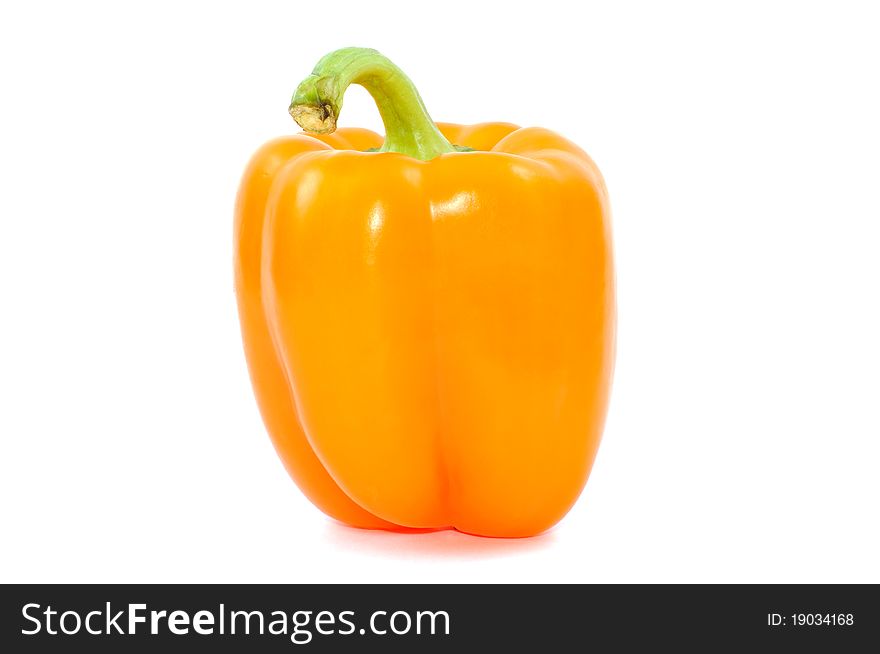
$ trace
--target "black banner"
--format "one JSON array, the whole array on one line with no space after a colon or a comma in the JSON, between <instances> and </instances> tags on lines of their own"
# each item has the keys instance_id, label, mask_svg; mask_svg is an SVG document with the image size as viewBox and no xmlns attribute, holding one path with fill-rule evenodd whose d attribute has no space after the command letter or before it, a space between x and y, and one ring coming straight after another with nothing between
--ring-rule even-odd
<instances>
[{"instance_id":1,"label":"black banner","mask_svg":"<svg viewBox=\"0 0 880 654\"><path fill-rule=\"evenodd\" d=\"M589 651L600 645L626 651L651 643L672 651L715 651L720 647L798 648L802 651L853 651L853 647L880 642L880 596L877 585L670 585L478 585L8 585L2 587L0 652L130 651L199 652L385 651L392 652L470 651L466 648L487 645L494 651Z\"/></svg>"}]
</instances>

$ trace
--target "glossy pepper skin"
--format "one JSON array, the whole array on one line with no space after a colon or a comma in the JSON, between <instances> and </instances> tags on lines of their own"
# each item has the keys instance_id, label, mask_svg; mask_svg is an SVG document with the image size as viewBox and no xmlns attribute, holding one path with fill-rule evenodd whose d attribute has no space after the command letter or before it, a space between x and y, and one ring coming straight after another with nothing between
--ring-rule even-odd
<instances>
[{"instance_id":1,"label":"glossy pepper skin","mask_svg":"<svg viewBox=\"0 0 880 654\"><path fill-rule=\"evenodd\" d=\"M481 536L522 537L542 533L562 518L582 491L598 448L608 403L615 348L615 293L607 192L597 167L580 148L549 130L490 123L473 126L438 124L443 141L474 150L444 148L443 152L364 152L383 146L381 136L360 128L279 138L257 151L244 174L236 206L235 247L236 285L244 344L254 389L267 429L291 476L313 503L330 516L353 526L396 530L452 528Z\"/></svg>"}]
</instances>

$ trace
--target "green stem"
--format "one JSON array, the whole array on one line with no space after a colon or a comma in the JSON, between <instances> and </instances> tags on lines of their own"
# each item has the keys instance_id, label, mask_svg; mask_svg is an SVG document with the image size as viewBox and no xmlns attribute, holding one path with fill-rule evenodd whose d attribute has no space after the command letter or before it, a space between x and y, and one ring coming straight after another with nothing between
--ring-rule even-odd
<instances>
[{"instance_id":1,"label":"green stem","mask_svg":"<svg viewBox=\"0 0 880 654\"><path fill-rule=\"evenodd\" d=\"M305 131L319 134L335 132L344 94L351 83L362 85L370 94L377 104L386 132L385 142L379 151L401 153L425 161L444 153L452 152L456 150L441 133L429 116L421 97L410 79L393 63L375 50L363 48L344 48L330 53L319 61L311 75L299 84L293 96L289 110L292 117Z\"/></svg>"}]
</instances>

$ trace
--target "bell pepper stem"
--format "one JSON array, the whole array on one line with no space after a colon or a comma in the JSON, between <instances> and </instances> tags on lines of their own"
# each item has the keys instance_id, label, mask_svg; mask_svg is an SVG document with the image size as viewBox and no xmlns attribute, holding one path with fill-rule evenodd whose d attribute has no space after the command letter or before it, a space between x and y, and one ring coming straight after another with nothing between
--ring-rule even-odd
<instances>
[{"instance_id":1,"label":"bell pepper stem","mask_svg":"<svg viewBox=\"0 0 880 654\"><path fill-rule=\"evenodd\" d=\"M422 99L411 80L394 64L374 49L352 47L337 50L325 56L319 61L311 74L296 88L288 112L306 132L323 134L335 131L345 92L351 84L359 84L368 91L376 103L387 134L379 152L397 152L425 161L444 153L457 151L455 147L443 136L430 117Z\"/></svg>"}]
</instances>

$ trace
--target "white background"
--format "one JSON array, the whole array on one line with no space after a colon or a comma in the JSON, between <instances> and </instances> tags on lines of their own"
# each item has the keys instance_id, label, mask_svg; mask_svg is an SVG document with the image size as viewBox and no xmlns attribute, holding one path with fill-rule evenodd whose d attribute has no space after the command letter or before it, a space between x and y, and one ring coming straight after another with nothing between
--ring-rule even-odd
<instances>
[{"instance_id":1,"label":"white background","mask_svg":"<svg viewBox=\"0 0 880 654\"><path fill-rule=\"evenodd\" d=\"M880 582L880 108L878 16L870 3L686 3L481 2L366 2L5 3L0 11L0 435L0 581L221 582L343 581ZM232 286L232 206L240 174L250 154L268 138L297 131L286 112L289 95L322 54L348 44L377 47L416 80L434 119L461 122L501 120L556 129L587 149L604 172L612 198L619 286L619 356L608 425L591 480L576 507L554 531L529 541L486 540L450 533L411 536L351 530L331 522L311 506L287 477L263 429L246 374ZM382 129L377 112L362 89L350 90L340 123Z\"/></svg>"}]
</instances>

